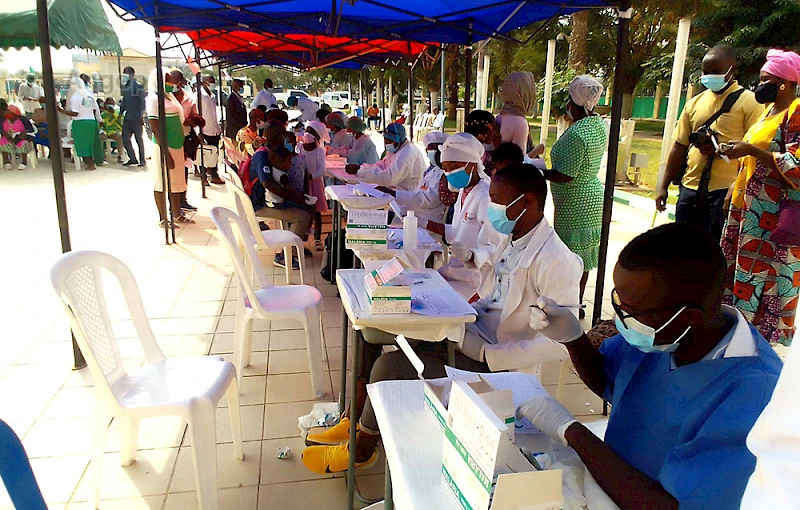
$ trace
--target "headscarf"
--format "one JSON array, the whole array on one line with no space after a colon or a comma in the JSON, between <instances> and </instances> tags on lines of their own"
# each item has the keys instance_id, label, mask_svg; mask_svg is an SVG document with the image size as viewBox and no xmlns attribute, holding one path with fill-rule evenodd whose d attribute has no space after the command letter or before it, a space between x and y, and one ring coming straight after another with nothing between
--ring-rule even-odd
<instances>
[{"instance_id":1,"label":"headscarf","mask_svg":"<svg viewBox=\"0 0 800 510\"><path fill-rule=\"evenodd\" d=\"M467 133L458 133L448 137L446 141L440 146L441 162L453 162L476 163L480 176L485 178L484 167L482 160L485 152L483 144L472 135Z\"/></svg>"},{"instance_id":2,"label":"headscarf","mask_svg":"<svg viewBox=\"0 0 800 510\"><path fill-rule=\"evenodd\" d=\"M6 109L6 114L11 113L17 117L21 117L22 114L20 109L16 106L12 104L13 105L8 105Z\"/></svg>"},{"instance_id":3,"label":"headscarf","mask_svg":"<svg viewBox=\"0 0 800 510\"><path fill-rule=\"evenodd\" d=\"M767 52L766 62L760 71L766 72L775 76L794 83L800 83L800 55L791 51L785 51L777 49L772 49Z\"/></svg>"},{"instance_id":4,"label":"headscarf","mask_svg":"<svg viewBox=\"0 0 800 510\"><path fill-rule=\"evenodd\" d=\"M79 94L82 98L86 98L88 96L85 84L81 78L77 77L73 77L70 81L70 86L68 95L71 97L74 94Z\"/></svg>"},{"instance_id":5,"label":"headscarf","mask_svg":"<svg viewBox=\"0 0 800 510\"><path fill-rule=\"evenodd\" d=\"M348 120L345 125L348 128L356 132L361 133L365 131L366 127L362 119L356 116L351 116Z\"/></svg>"},{"instance_id":6,"label":"headscarf","mask_svg":"<svg viewBox=\"0 0 800 510\"><path fill-rule=\"evenodd\" d=\"M168 92L164 91L165 102L170 102L174 106L180 117L181 124L182 126L185 120L183 108L172 92ZM157 96L158 94L158 82L157 69L153 69L150 74L148 80L148 95ZM163 83L166 83L170 70L163 66L161 70Z\"/></svg>"},{"instance_id":7,"label":"headscarf","mask_svg":"<svg viewBox=\"0 0 800 510\"><path fill-rule=\"evenodd\" d=\"M442 144L450 137L446 133L438 131L431 131L426 133L423 139L423 145L427 146L431 144Z\"/></svg>"},{"instance_id":8,"label":"headscarf","mask_svg":"<svg viewBox=\"0 0 800 510\"><path fill-rule=\"evenodd\" d=\"M310 121L306 123L306 129L310 128L314 130L321 141L325 142L330 143L330 139L327 128L322 122L318 121Z\"/></svg>"},{"instance_id":9,"label":"headscarf","mask_svg":"<svg viewBox=\"0 0 800 510\"><path fill-rule=\"evenodd\" d=\"M501 87L501 97L504 102L504 105L500 113L520 116L524 117L531 114L535 101L536 94L535 90L536 86L536 81L533 73L529 72L515 72L508 75Z\"/></svg>"},{"instance_id":10,"label":"headscarf","mask_svg":"<svg viewBox=\"0 0 800 510\"><path fill-rule=\"evenodd\" d=\"M574 78L570 84L569 89L569 94L572 101L575 105L584 107L587 114L592 111L599 102L601 96L604 90L603 85L596 79L588 75L582 75Z\"/></svg>"}]
</instances>

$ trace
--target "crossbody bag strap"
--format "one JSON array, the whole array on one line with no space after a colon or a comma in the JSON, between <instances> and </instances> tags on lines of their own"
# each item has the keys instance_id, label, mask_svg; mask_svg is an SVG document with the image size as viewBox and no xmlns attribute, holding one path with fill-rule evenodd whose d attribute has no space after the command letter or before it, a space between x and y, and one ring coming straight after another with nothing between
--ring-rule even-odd
<instances>
[{"instance_id":1,"label":"crossbody bag strap","mask_svg":"<svg viewBox=\"0 0 800 510\"><path fill-rule=\"evenodd\" d=\"M708 195L709 191L709 186L713 164L717 154L708 155L699 183L697 193L697 198L698 202L704 201ZM723 115L730 112L735 103L744 92L744 88L739 90L728 95L719 110L702 125L708 128Z\"/></svg>"}]
</instances>

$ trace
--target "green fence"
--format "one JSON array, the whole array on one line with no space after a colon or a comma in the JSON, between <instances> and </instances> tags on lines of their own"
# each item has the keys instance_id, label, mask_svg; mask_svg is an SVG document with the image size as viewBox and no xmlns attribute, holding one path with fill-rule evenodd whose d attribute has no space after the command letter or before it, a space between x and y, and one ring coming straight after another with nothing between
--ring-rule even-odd
<instances>
[{"instance_id":1,"label":"green fence","mask_svg":"<svg viewBox=\"0 0 800 510\"><path fill-rule=\"evenodd\" d=\"M649 96L643 97L635 97L633 103L632 114L632 118L637 119L648 119L652 118L655 104L655 97ZM668 103L668 98L663 96L660 105L658 118L662 120L666 120L666 115ZM680 116L686 101L685 94L680 100L678 114ZM600 104L605 104L605 98L602 98Z\"/></svg>"}]
</instances>

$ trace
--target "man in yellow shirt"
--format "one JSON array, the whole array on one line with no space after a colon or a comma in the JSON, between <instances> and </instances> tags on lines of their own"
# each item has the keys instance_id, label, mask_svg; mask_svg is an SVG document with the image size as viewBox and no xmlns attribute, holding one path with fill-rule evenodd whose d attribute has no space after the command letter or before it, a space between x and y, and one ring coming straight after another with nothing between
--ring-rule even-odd
<instances>
[{"instance_id":1,"label":"man in yellow shirt","mask_svg":"<svg viewBox=\"0 0 800 510\"><path fill-rule=\"evenodd\" d=\"M710 49L704 57L702 64L702 82L707 89L687 102L674 133L674 145L668 160L664 177L659 184L655 207L660 211L665 211L668 186L679 174L681 168L686 164L686 171L680 186L680 193L676 209L676 221L688 221L708 230L716 239L720 239L725 217L723 206L727 191L736 178L738 170L738 160L726 161L716 154L713 145L690 144L690 135L700 128L723 107L726 97L743 89L734 78L737 69L735 49L727 45L719 45ZM718 143L726 143L732 140L741 140L763 111L763 105L758 104L752 92L744 90L728 112L720 116L710 127L716 134ZM699 192L702 176L709 158L713 158L707 190Z\"/></svg>"}]
</instances>

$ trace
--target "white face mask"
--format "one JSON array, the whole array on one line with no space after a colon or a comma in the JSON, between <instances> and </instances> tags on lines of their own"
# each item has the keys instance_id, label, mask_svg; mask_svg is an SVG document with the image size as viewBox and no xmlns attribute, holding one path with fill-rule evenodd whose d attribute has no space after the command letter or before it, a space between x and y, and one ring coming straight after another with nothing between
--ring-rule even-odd
<instances>
[{"instance_id":1,"label":"white face mask","mask_svg":"<svg viewBox=\"0 0 800 510\"><path fill-rule=\"evenodd\" d=\"M435 158L438 151L436 150L428 150L427 153L429 161L431 165L431 166L438 167L437 163Z\"/></svg>"},{"instance_id":2,"label":"white face mask","mask_svg":"<svg viewBox=\"0 0 800 510\"><path fill-rule=\"evenodd\" d=\"M265 127L266 123L264 122L258 122L257 124L257 128L259 129L263 129Z\"/></svg>"}]
</instances>

